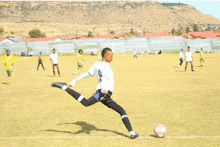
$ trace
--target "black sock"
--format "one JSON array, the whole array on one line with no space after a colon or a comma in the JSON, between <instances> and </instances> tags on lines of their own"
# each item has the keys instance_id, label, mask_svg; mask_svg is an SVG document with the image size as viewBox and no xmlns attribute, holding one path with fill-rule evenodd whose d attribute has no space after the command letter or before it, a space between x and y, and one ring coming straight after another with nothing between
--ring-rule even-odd
<instances>
[{"instance_id":1,"label":"black sock","mask_svg":"<svg viewBox=\"0 0 220 147\"><path fill-rule=\"evenodd\" d=\"M122 120L124 124L129 132L132 131L132 127L128 118L129 117L124 117Z\"/></svg>"},{"instance_id":2,"label":"black sock","mask_svg":"<svg viewBox=\"0 0 220 147\"><path fill-rule=\"evenodd\" d=\"M53 70L53 74L55 75L55 70Z\"/></svg>"},{"instance_id":3,"label":"black sock","mask_svg":"<svg viewBox=\"0 0 220 147\"><path fill-rule=\"evenodd\" d=\"M191 70L193 71L193 66L191 66Z\"/></svg>"}]
</instances>

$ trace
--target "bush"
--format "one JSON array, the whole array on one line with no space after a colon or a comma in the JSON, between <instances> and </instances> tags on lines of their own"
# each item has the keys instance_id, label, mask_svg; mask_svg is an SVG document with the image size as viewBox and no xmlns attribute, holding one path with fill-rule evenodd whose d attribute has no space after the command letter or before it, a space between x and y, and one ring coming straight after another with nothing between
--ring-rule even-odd
<instances>
[{"instance_id":1,"label":"bush","mask_svg":"<svg viewBox=\"0 0 220 147\"><path fill-rule=\"evenodd\" d=\"M91 31L90 32L89 30L87 38L88 37L94 37Z\"/></svg>"},{"instance_id":2,"label":"bush","mask_svg":"<svg viewBox=\"0 0 220 147\"><path fill-rule=\"evenodd\" d=\"M31 29L33 30L29 31L29 34L31 38L45 38L46 36L46 34L41 32L39 29Z\"/></svg>"},{"instance_id":3,"label":"bush","mask_svg":"<svg viewBox=\"0 0 220 147\"><path fill-rule=\"evenodd\" d=\"M194 32L198 32L199 30L196 24L193 25L193 30Z\"/></svg>"},{"instance_id":4,"label":"bush","mask_svg":"<svg viewBox=\"0 0 220 147\"><path fill-rule=\"evenodd\" d=\"M113 31L111 31L110 34L115 34L115 32Z\"/></svg>"},{"instance_id":5,"label":"bush","mask_svg":"<svg viewBox=\"0 0 220 147\"><path fill-rule=\"evenodd\" d=\"M0 28L0 33L1 35L4 31L4 29Z\"/></svg>"}]
</instances>

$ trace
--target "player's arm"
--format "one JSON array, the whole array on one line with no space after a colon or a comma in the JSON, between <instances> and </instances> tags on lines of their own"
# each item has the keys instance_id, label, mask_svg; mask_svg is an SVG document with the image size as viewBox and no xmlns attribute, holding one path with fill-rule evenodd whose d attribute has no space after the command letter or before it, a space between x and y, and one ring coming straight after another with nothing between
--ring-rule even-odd
<instances>
[{"instance_id":1,"label":"player's arm","mask_svg":"<svg viewBox=\"0 0 220 147\"><path fill-rule=\"evenodd\" d=\"M84 73L79 76L75 78L70 82L70 86L69 87L75 86L75 84L79 81L83 79L91 76L87 71L86 73Z\"/></svg>"},{"instance_id":2,"label":"player's arm","mask_svg":"<svg viewBox=\"0 0 220 147\"><path fill-rule=\"evenodd\" d=\"M74 86L77 82L85 78L92 76L94 76L95 72L95 63L90 69L88 72L84 73L77 77L72 80L69 87L70 87Z\"/></svg>"},{"instance_id":3,"label":"player's arm","mask_svg":"<svg viewBox=\"0 0 220 147\"><path fill-rule=\"evenodd\" d=\"M4 55L2 58L3 65L4 64L6 67L6 60Z\"/></svg>"}]
</instances>

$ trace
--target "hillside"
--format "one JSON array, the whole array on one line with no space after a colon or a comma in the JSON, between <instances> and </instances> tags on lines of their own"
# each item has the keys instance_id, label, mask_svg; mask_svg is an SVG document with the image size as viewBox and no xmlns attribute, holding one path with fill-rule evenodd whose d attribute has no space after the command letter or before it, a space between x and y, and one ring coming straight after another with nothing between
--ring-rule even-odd
<instances>
[{"instance_id":1,"label":"hillside","mask_svg":"<svg viewBox=\"0 0 220 147\"><path fill-rule=\"evenodd\" d=\"M155 1L135 2L93 2L79 2L75 1L67 2L56 2L52 1L46 2L35 2L27 1L17 2L8 1L4 2L0 2L0 27L6 31L3 35L10 36L12 31L14 35L28 36L28 31L33 28L38 28L48 36L61 35L87 35L88 31L92 31L94 35L108 34L111 30L117 33L129 32L132 27L135 31L152 32L170 32L172 28L178 29L179 28L191 27L195 24L198 24L199 29L218 29L220 26L220 21L214 17L209 15L204 15L199 11L196 10L193 6L183 5L169 5L165 6Z\"/></svg>"}]
</instances>

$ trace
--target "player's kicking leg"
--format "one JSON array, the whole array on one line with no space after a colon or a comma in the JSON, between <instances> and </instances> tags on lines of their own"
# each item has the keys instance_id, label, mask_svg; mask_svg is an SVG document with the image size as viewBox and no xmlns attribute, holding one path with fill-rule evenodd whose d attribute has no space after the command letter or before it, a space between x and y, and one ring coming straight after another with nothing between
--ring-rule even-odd
<instances>
[{"instance_id":1,"label":"player's kicking leg","mask_svg":"<svg viewBox=\"0 0 220 147\"><path fill-rule=\"evenodd\" d=\"M140 136L134 132L133 131L129 120L124 109L111 99L109 96L105 95L99 91L97 91L97 93L88 99L84 99L86 98L77 92L69 88L68 88L66 83L62 83L56 82L51 84L52 87L56 87L66 91L73 97L83 105L86 107L87 107L96 103L100 100L103 104L112 109L120 114L123 122L130 134L130 138L133 139L137 138Z\"/></svg>"}]
</instances>

